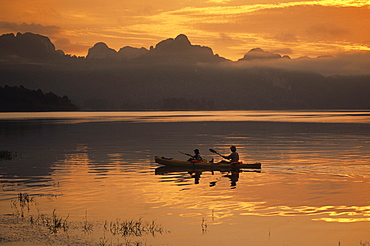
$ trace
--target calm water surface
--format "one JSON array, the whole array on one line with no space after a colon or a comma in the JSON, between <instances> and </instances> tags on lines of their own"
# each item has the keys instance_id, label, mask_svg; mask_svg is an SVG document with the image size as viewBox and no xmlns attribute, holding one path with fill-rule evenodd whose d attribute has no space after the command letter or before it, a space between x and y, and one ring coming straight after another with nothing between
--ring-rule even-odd
<instances>
[{"instance_id":1,"label":"calm water surface","mask_svg":"<svg viewBox=\"0 0 370 246\"><path fill-rule=\"evenodd\" d=\"M9 214L15 211L10 205L19 192L27 193L35 198L34 211L51 214L55 209L60 216L68 216L70 221L85 221L97 222L136 219L157 222L165 232L130 238L145 245L359 245L361 241L370 243L370 111L183 111L159 112L150 112L0 113L0 150L17 151L18 157L13 160L0 160L0 214ZM236 145L242 160L246 163L262 162L262 172L244 171L238 174L205 171L193 174L190 170L171 170L160 168L154 161L155 155L186 159L179 151L190 153L197 147L205 159L221 160L207 149L212 148L228 155L230 145ZM88 236L99 242L103 232L95 231Z\"/></svg>"}]
</instances>

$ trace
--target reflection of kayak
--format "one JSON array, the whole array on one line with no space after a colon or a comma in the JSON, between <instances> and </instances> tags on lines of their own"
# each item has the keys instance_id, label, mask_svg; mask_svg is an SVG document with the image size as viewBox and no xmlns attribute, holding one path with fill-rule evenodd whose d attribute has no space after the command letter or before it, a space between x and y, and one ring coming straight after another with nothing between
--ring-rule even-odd
<instances>
[{"instance_id":1,"label":"reflection of kayak","mask_svg":"<svg viewBox=\"0 0 370 246\"><path fill-rule=\"evenodd\" d=\"M179 160L172 158L160 157L156 156L155 158L155 162L159 164L167 166L197 168L211 168L211 170L215 170L215 168L220 168L229 169L233 167L252 169L261 169L261 163L248 164L240 163L230 164L232 163L224 162L212 163L207 161L203 162L195 162Z\"/></svg>"}]
</instances>

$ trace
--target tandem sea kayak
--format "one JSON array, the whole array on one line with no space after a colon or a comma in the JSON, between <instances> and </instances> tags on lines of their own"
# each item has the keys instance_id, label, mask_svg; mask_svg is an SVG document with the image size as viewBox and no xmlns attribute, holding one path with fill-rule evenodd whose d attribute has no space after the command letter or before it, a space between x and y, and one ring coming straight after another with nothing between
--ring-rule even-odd
<instances>
[{"instance_id":1,"label":"tandem sea kayak","mask_svg":"<svg viewBox=\"0 0 370 246\"><path fill-rule=\"evenodd\" d=\"M155 156L155 162L159 164L167 166L180 167L190 167L195 168L193 167L204 168L229 168L235 166L239 168L248 169L261 169L261 163L246 164L242 163L232 163L232 164L228 162L219 162L215 163L206 161L187 161L179 160L172 158L170 158Z\"/></svg>"}]
</instances>

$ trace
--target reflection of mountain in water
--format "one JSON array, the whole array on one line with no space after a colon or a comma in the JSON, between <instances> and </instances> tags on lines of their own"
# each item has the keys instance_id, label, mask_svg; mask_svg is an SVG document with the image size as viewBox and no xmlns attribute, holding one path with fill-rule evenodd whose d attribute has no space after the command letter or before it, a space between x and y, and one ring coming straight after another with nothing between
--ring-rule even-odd
<instances>
[{"instance_id":1,"label":"reflection of mountain in water","mask_svg":"<svg viewBox=\"0 0 370 246\"><path fill-rule=\"evenodd\" d=\"M347 170L360 175L364 175L358 167L369 163L369 124L338 124L250 122L153 122L149 123L109 122L94 122L71 120L57 120L44 119L38 120L10 121L6 120L0 121L0 150L16 151L19 158L7 161L1 161L0 167L3 178L17 182L23 179L34 183L44 179L49 179L57 164L61 168L69 158L74 158L74 163L84 163L91 174L102 177L109 175L109 170L113 168L125 172L129 171L134 173L146 169L152 165L153 170L147 173L154 173L154 155L160 154L169 155L179 159L184 158L178 151L199 148L202 156L208 160L216 157L203 146L218 146L220 151L229 150L230 143L238 146L242 160L250 162L261 161L268 170L272 168L278 169L282 166L290 168L298 163L317 170L324 171L323 167L332 167L325 171ZM188 178L190 172L199 170L179 170ZM356 164L356 168L347 164ZM202 185L202 174L199 179Z\"/></svg>"}]
</instances>

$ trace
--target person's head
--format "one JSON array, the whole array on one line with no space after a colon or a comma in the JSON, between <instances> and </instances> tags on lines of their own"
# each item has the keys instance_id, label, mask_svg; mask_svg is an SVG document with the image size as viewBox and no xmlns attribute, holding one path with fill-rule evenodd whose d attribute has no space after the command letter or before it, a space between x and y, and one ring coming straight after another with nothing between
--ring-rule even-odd
<instances>
[{"instance_id":1,"label":"person's head","mask_svg":"<svg viewBox=\"0 0 370 246\"><path fill-rule=\"evenodd\" d=\"M236 151L236 147L235 146L231 146L230 149L233 153L234 152Z\"/></svg>"},{"instance_id":2,"label":"person's head","mask_svg":"<svg viewBox=\"0 0 370 246\"><path fill-rule=\"evenodd\" d=\"M199 149L194 149L194 153L197 154L199 154L199 152L200 154Z\"/></svg>"}]
</instances>

